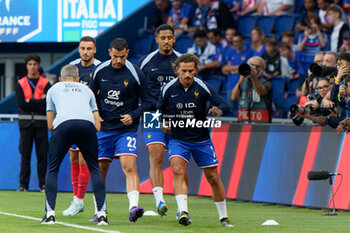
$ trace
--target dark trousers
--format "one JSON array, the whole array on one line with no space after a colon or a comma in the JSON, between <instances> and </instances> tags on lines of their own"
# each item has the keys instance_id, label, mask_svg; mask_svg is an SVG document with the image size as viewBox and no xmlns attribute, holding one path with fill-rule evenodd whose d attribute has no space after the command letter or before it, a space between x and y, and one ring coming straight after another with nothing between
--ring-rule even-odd
<instances>
[{"instance_id":1,"label":"dark trousers","mask_svg":"<svg viewBox=\"0 0 350 233\"><path fill-rule=\"evenodd\" d=\"M54 210L55 208L57 193L57 176L60 164L61 164L63 159L71 145L76 144L82 153L89 170L92 184L93 191L95 195L98 211L105 210L105 186L103 177L98 164L98 147L95 127L91 122L84 120L69 120L60 124L52 133L50 140L48 156L48 167L46 176L45 189L47 203L46 204L46 210Z\"/></svg>"},{"instance_id":2,"label":"dark trousers","mask_svg":"<svg viewBox=\"0 0 350 233\"><path fill-rule=\"evenodd\" d=\"M30 177L30 164L33 144L33 140L35 143L35 147L37 159L37 171L39 182L39 189L45 184L45 178L47 166L48 141L48 131L47 127L39 127L32 124L28 127L20 127L20 139L19 150L21 154L20 182L20 186L24 188L28 189Z\"/></svg>"}]
</instances>

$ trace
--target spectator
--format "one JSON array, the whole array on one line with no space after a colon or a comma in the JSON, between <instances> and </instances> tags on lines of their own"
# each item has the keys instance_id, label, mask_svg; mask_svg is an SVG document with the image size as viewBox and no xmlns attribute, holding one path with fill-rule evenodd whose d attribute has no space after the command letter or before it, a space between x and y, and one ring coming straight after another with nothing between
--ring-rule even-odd
<instances>
[{"instance_id":1,"label":"spectator","mask_svg":"<svg viewBox=\"0 0 350 233\"><path fill-rule=\"evenodd\" d=\"M305 0L304 5L301 11L300 16L300 21L297 23L296 28L299 32L304 32L307 28L310 23L309 20L309 16L312 14L317 14L316 0Z\"/></svg>"},{"instance_id":2,"label":"spectator","mask_svg":"<svg viewBox=\"0 0 350 233\"><path fill-rule=\"evenodd\" d=\"M215 45L217 50L220 55L222 55L224 49L227 45L227 41L223 38L220 30L216 28L208 31L207 36L210 42L211 43Z\"/></svg>"},{"instance_id":3,"label":"spectator","mask_svg":"<svg viewBox=\"0 0 350 233\"><path fill-rule=\"evenodd\" d=\"M327 14L327 10L328 8L331 4L331 0L317 0L317 5L319 9L318 14L319 17L321 22L321 30L327 33L327 35L330 31L332 27L332 26L329 22Z\"/></svg>"},{"instance_id":4,"label":"spectator","mask_svg":"<svg viewBox=\"0 0 350 233\"><path fill-rule=\"evenodd\" d=\"M271 122L271 118L272 108L271 110L272 100L271 83L263 78L265 67L266 69L264 60L261 57L256 56L249 58L248 63L252 69L251 73L246 77L241 74L239 81L236 85L232 91L231 95L231 99L236 101L240 99L239 104L238 121L250 121Z\"/></svg>"},{"instance_id":5,"label":"spectator","mask_svg":"<svg viewBox=\"0 0 350 233\"><path fill-rule=\"evenodd\" d=\"M254 27L251 33L251 42L252 40L251 48L253 51L253 56L261 56L266 50L265 39L265 35L264 31L260 28L258 27Z\"/></svg>"},{"instance_id":6,"label":"spectator","mask_svg":"<svg viewBox=\"0 0 350 233\"><path fill-rule=\"evenodd\" d=\"M340 7L335 5L331 5L327 10L327 16L330 24L333 26L332 29L329 42L331 51L336 52L338 51L343 42L343 36L345 32L349 30L349 26L345 22L341 20L342 12Z\"/></svg>"},{"instance_id":7,"label":"spectator","mask_svg":"<svg viewBox=\"0 0 350 233\"><path fill-rule=\"evenodd\" d=\"M326 35L320 31L320 22L319 17L315 14L311 14L309 17L310 25L304 32L304 34L299 35L298 46L298 50L301 54L300 55L300 61L301 65L300 74L304 76L308 75L307 74L307 71L310 65L313 61L315 55L323 49L326 45Z\"/></svg>"},{"instance_id":8,"label":"spectator","mask_svg":"<svg viewBox=\"0 0 350 233\"><path fill-rule=\"evenodd\" d=\"M290 79L298 78L299 77L298 70L298 62L296 52L292 50L289 44L282 42L278 47L280 52L281 68L281 74L283 77L287 77Z\"/></svg>"},{"instance_id":9,"label":"spectator","mask_svg":"<svg viewBox=\"0 0 350 233\"><path fill-rule=\"evenodd\" d=\"M194 54L198 57L200 62L198 66L198 74L204 78L204 79L210 75L216 73L218 68L221 66L221 61L220 63L219 55L216 49L215 45L214 45L207 41L207 37L206 32L205 30L200 30L200 29L195 32L194 37L195 42L193 46L192 47L188 49L188 53L190 53Z\"/></svg>"},{"instance_id":10,"label":"spectator","mask_svg":"<svg viewBox=\"0 0 350 233\"><path fill-rule=\"evenodd\" d=\"M265 63L265 76L269 79L279 76L281 74L280 67L280 56L277 50L276 45L277 47L277 43L276 39L272 38L268 38L266 44L266 50L262 55L261 57L264 59Z\"/></svg>"},{"instance_id":11,"label":"spectator","mask_svg":"<svg viewBox=\"0 0 350 233\"><path fill-rule=\"evenodd\" d=\"M154 2L156 6L156 10L154 14L153 30L154 29L155 29L159 26L167 22L169 15L169 13L171 6L168 0L154 0Z\"/></svg>"},{"instance_id":12,"label":"spectator","mask_svg":"<svg viewBox=\"0 0 350 233\"><path fill-rule=\"evenodd\" d=\"M171 6L167 23L175 29L175 36L178 37L187 31L188 25L192 17L192 6L186 3L183 3L183 0L170 0L172 6Z\"/></svg>"},{"instance_id":13,"label":"spectator","mask_svg":"<svg viewBox=\"0 0 350 233\"><path fill-rule=\"evenodd\" d=\"M350 31L346 31L343 36L343 43L339 50L339 53L350 53Z\"/></svg>"},{"instance_id":14,"label":"spectator","mask_svg":"<svg viewBox=\"0 0 350 233\"><path fill-rule=\"evenodd\" d=\"M235 30L227 29L226 32L226 38L228 45L224 50L222 58L222 73L227 76L226 87L227 93L232 93L231 92L239 80L238 66L247 61L251 57L253 53L251 49L244 46L244 37L240 34L233 34ZM227 102L230 103L231 112L234 113L237 103L232 102L229 94L228 94L227 98Z\"/></svg>"},{"instance_id":15,"label":"spectator","mask_svg":"<svg viewBox=\"0 0 350 233\"><path fill-rule=\"evenodd\" d=\"M203 0L203 4L208 7L208 11L206 17L206 25L207 29L219 28L221 30L225 30L230 27L233 27L233 19L227 6L225 3L214 0Z\"/></svg>"},{"instance_id":16,"label":"spectator","mask_svg":"<svg viewBox=\"0 0 350 233\"><path fill-rule=\"evenodd\" d=\"M208 11L208 7L207 7L203 4L203 0L198 0L197 3L198 5L196 9L193 17L191 21L190 26L188 29L188 32L191 33L198 29L205 29L206 25L206 15Z\"/></svg>"},{"instance_id":17,"label":"spectator","mask_svg":"<svg viewBox=\"0 0 350 233\"><path fill-rule=\"evenodd\" d=\"M238 11L237 15L238 14L240 16L253 14L257 14L257 12L259 8L263 1L261 0L243 0L242 3L241 11Z\"/></svg>"},{"instance_id":18,"label":"spectator","mask_svg":"<svg viewBox=\"0 0 350 233\"><path fill-rule=\"evenodd\" d=\"M294 0L262 0L262 2L259 6L258 13L259 15L263 15L268 16L277 15L292 14L294 11Z\"/></svg>"},{"instance_id":19,"label":"spectator","mask_svg":"<svg viewBox=\"0 0 350 233\"><path fill-rule=\"evenodd\" d=\"M30 176L30 165L33 143L34 140L35 145L37 160L37 170L39 182L39 187L40 191L44 192L45 186L45 180L47 165L48 139L48 133L47 122L45 117L46 113L46 94L51 85L48 80L41 76L39 72L40 62L41 61L39 55L31 54L25 57L25 62L27 71L27 75L19 80L18 81L15 88L16 102L19 109L19 122L20 137L19 148L21 155L20 178L19 176L20 186L19 191L28 191Z\"/></svg>"},{"instance_id":20,"label":"spectator","mask_svg":"<svg viewBox=\"0 0 350 233\"><path fill-rule=\"evenodd\" d=\"M294 44L294 38L295 34L294 31L290 30L286 30L288 31L283 32L281 36L281 41L286 43L291 47L293 51L296 51L297 50L297 46L298 45Z\"/></svg>"}]
</instances>

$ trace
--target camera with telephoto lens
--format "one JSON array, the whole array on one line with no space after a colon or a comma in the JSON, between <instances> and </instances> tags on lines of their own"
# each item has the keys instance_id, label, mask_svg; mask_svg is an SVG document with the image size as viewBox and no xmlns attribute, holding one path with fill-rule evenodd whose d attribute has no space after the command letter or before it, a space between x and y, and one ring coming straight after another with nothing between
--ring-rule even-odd
<instances>
[{"instance_id":1,"label":"camera with telephoto lens","mask_svg":"<svg viewBox=\"0 0 350 233\"><path fill-rule=\"evenodd\" d=\"M239 65L238 70L239 74L243 76L247 76L250 75L250 74L252 70L250 65L246 63L241 63L243 64Z\"/></svg>"},{"instance_id":2,"label":"camera with telephoto lens","mask_svg":"<svg viewBox=\"0 0 350 233\"><path fill-rule=\"evenodd\" d=\"M307 105L309 106L302 107L296 104L294 104L290 106L290 110L292 114L297 114L299 115L295 115L292 119L293 123L298 126L302 124L304 120L304 118L300 115L307 113L308 113L311 115L315 114L321 116L327 116L331 114L331 111L329 110L333 110L333 108L329 109L328 108L320 107L315 110L312 105Z\"/></svg>"},{"instance_id":3,"label":"camera with telephoto lens","mask_svg":"<svg viewBox=\"0 0 350 233\"><path fill-rule=\"evenodd\" d=\"M324 77L333 73L337 71L337 68L335 67L322 66L317 64L318 63L312 63L309 67L310 70L314 76L319 77Z\"/></svg>"}]
</instances>

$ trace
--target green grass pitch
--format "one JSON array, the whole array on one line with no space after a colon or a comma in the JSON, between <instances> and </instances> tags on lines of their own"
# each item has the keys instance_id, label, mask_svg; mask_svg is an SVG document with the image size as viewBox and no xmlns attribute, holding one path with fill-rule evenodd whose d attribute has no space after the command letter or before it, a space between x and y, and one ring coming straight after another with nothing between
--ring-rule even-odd
<instances>
[{"instance_id":1,"label":"green grass pitch","mask_svg":"<svg viewBox=\"0 0 350 233\"><path fill-rule=\"evenodd\" d=\"M33 232L37 233L46 232L52 233L81 232L99 232L94 230L103 230L103 232L116 231L128 233L139 232L151 233L164 232L207 232L211 233L222 232L238 232L242 233L257 232L275 233L286 232L304 232L302 233L323 232L331 233L340 232L350 232L350 212L338 212L338 216L323 216L325 210L314 210L276 205L267 205L260 203L253 203L228 200L227 203L229 217L235 224L235 228L225 228L220 225L215 205L210 198L189 196L188 200L189 210L192 220L192 224L186 227L181 225L175 220L176 208L176 204L174 196L170 195L164 195L169 207L168 216L162 218L159 216L144 216L135 223L128 222L128 200L126 194L107 194L107 201L108 215L110 226L98 226L94 223L87 222L93 216L93 207L92 194L88 193L85 198L85 211L73 217L68 217L62 216L62 210L68 207L72 199L72 193L58 193L56 208L56 222L60 222L93 228L95 229L80 229L69 226L57 224L53 225L40 225L38 220L26 219L13 216L4 215L3 213L7 213L36 218L42 218L44 214L44 194L37 192L30 192L0 191L0 232L22 233ZM154 201L153 195L147 194L140 194L140 205L146 210L156 211ZM275 226L263 226L260 224L270 219L277 221L281 225Z\"/></svg>"}]
</instances>

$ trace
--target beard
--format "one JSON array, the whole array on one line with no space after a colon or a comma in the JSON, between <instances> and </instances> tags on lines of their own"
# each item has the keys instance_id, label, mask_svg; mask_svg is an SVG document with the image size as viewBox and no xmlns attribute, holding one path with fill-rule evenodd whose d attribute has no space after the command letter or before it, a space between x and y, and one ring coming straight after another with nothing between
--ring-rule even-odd
<instances>
[{"instance_id":1,"label":"beard","mask_svg":"<svg viewBox=\"0 0 350 233\"><path fill-rule=\"evenodd\" d=\"M169 49L164 49L164 51L163 49L164 53L169 54L171 50Z\"/></svg>"}]
</instances>

